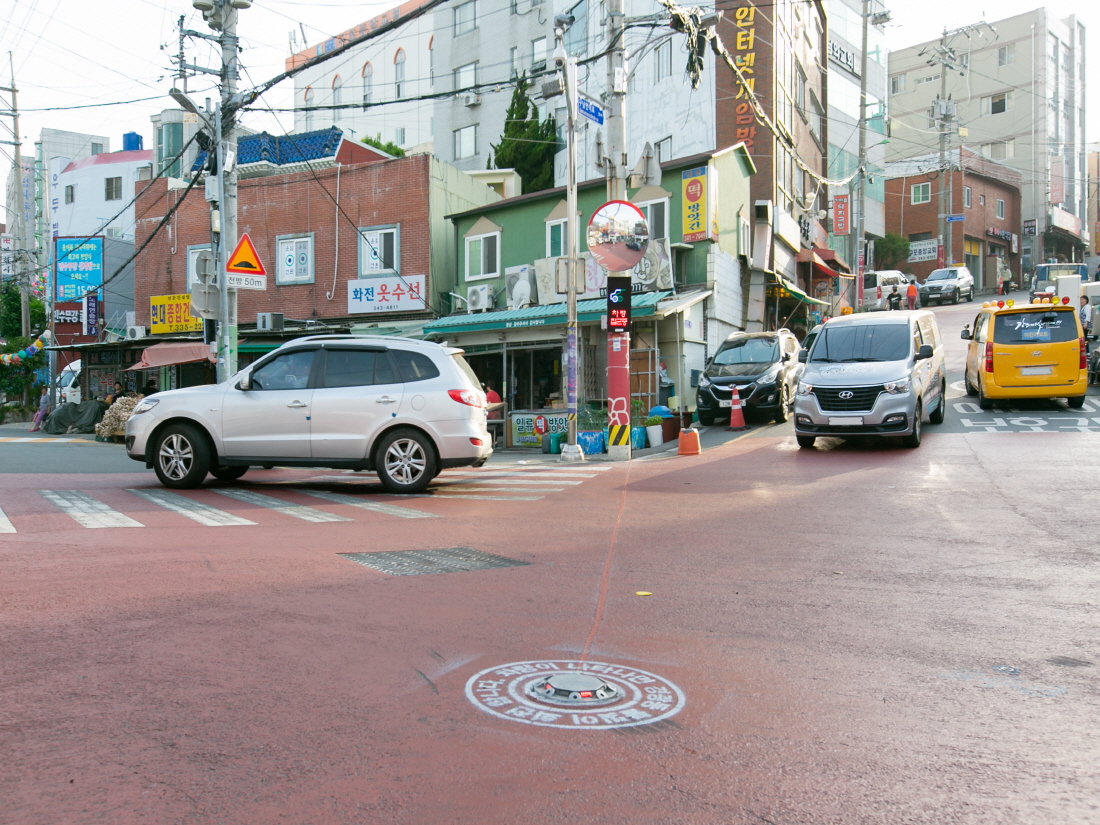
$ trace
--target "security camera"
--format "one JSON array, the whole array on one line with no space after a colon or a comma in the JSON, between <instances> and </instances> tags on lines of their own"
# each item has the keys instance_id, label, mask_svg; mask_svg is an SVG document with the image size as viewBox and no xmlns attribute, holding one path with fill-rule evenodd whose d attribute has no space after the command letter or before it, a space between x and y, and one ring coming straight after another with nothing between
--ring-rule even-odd
<instances>
[{"instance_id":1,"label":"security camera","mask_svg":"<svg viewBox=\"0 0 1100 825\"><path fill-rule=\"evenodd\" d=\"M564 14L555 16L554 23L555 28L568 29L575 21L575 16L568 14Z\"/></svg>"}]
</instances>

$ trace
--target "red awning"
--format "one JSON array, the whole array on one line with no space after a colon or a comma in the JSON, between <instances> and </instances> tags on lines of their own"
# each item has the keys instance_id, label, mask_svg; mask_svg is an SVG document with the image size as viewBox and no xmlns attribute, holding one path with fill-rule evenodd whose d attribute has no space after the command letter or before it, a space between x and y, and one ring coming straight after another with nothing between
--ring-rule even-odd
<instances>
[{"instance_id":1,"label":"red awning","mask_svg":"<svg viewBox=\"0 0 1100 825\"><path fill-rule=\"evenodd\" d=\"M194 343L180 342L156 344L143 350L141 361L127 369L131 371L207 360L213 362L214 358L210 351L210 345L199 342Z\"/></svg>"}]
</instances>

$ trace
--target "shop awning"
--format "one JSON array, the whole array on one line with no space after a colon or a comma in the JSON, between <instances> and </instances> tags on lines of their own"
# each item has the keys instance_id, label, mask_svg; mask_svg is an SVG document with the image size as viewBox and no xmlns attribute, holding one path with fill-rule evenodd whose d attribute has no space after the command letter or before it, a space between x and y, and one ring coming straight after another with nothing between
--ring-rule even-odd
<instances>
[{"instance_id":1,"label":"shop awning","mask_svg":"<svg viewBox=\"0 0 1100 825\"><path fill-rule=\"evenodd\" d=\"M566 321L566 305L561 303L481 313L470 313L445 317L427 324L424 329L424 336L508 329L520 329L564 325ZM633 318L656 315L658 303L672 295L671 291L640 293L632 295L631 308ZM577 301L578 322L598 321L606 312L606 298Z\"/></svg>"},{"instance_id":2,"label":"shop awning","mask_svg":"<svg viewBox=\"0 0 1100 825\"><path fill-rule=\"evenodd\" d=\"M713 294L713 290L701 290L693 292L679 294L660 302L655 313L659 318L663 318L680 313L710 296Z\"/></svg>"},{"instance_id":3,"label":"shop awning","mask_svg":"<svg viewBox=\"0 0 1100 825\"><path fill-rule=\"evenodd\" d=\"M829 302L812 298L795 285L781 276L776 277L782 289L792 297L803 302L814 305L826 306L830 306Z\"/></svg>"},{"instance_id":4,"label":"shop awning","mask_svg":"<svg viewBox=\"0 0 1100 825\"><path fill-rule=\"evenodd\" d=\"M194 343L163 343L154 345L143 350L141 360L126 371L131 371L154 368L206 360L213 362L215 360L210 350L210 345L200 342Z\"/></svg>"}]
</instances>

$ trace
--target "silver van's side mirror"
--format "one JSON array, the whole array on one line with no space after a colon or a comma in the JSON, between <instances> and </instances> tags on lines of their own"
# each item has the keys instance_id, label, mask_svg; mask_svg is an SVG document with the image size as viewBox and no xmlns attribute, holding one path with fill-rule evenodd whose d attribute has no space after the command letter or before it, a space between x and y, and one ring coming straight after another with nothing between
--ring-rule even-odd
<instances>
[{"instance_id":1,"label":"silver van's side mirror","mask_svg":"<svg viewBox=\"0 0 1100 825\"><path fill-rule=\"evenodd\" d=\"M960 336L961 340L972 340L972 335L968 325L961 331Z\"/></svg>"},{"instance_id":2,"label":"silver van's side mirror","mask_svg":"<svg viewBox=\"0 0 1100 825\"><path fill-rule=\"evenodd\" d=\"M251 386L250 379L250 373L246 372L241 377L238 383L238 388L244 391L249 391Z\"/></svg>"},{"instance_id":3,"label":"silver van's side mirror","mask_svg":"<svg viewBox=\"0 0 1100 825\"><path fill-rule=\"evenodd\" d=\"M805 349L801 349L798 353L798 361L801 363L806 363L808 360L809 351Z\"/></svg>"},{"instance_id":4,"label":"silver van's side mirror","mask_svg":"<svg viewBox=\"0 0 1100 825\"><path fill-rule=\"evenodd\" d=\"M923 344L919 349L915 360L924 360L932 358L934 353L931 345Z\"/></svg>"}]
</instances>

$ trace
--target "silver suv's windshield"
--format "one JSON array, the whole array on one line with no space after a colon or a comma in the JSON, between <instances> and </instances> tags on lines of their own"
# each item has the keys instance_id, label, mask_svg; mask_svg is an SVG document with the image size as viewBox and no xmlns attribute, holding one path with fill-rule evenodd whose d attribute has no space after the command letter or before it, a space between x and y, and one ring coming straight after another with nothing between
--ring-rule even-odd
<instances>
[{"instance_id":1,"label":"silver suv's windshield","mask_svg":"<svg viewBox=\"0 0 1100 825\"><path fill-rule=\"evenodd\" d=\"M853 324L840 326L826 326L815 341L809 361L818 363L825 362L874 362L903 360L908 358L911 338L907 324L891 324L859 325Z\"/></svg>"},{"instance_id":2,"label":"silver suv's windshield","mask_svg":"<svg viewBox=\"0 0 1100 825\"><path fill-rule=\"evenodd\" d=\"M723 343L714 358L713 365L724 366L739 364L769 364L779 360L778 343L776 338L744 337Z\"/></svg>"},{"instance_id":3,"label":"silver suv's windshield","mask_svg":"<svg viewBox=\"0 0 1100 825\"><path fill-rule=\"evenodd\" d=\"M958 276L956 270L946 269L941 269L939 270L935 270L928 276L927 281L944 280L955 280Z\"/></svg>"}]
</instances>

